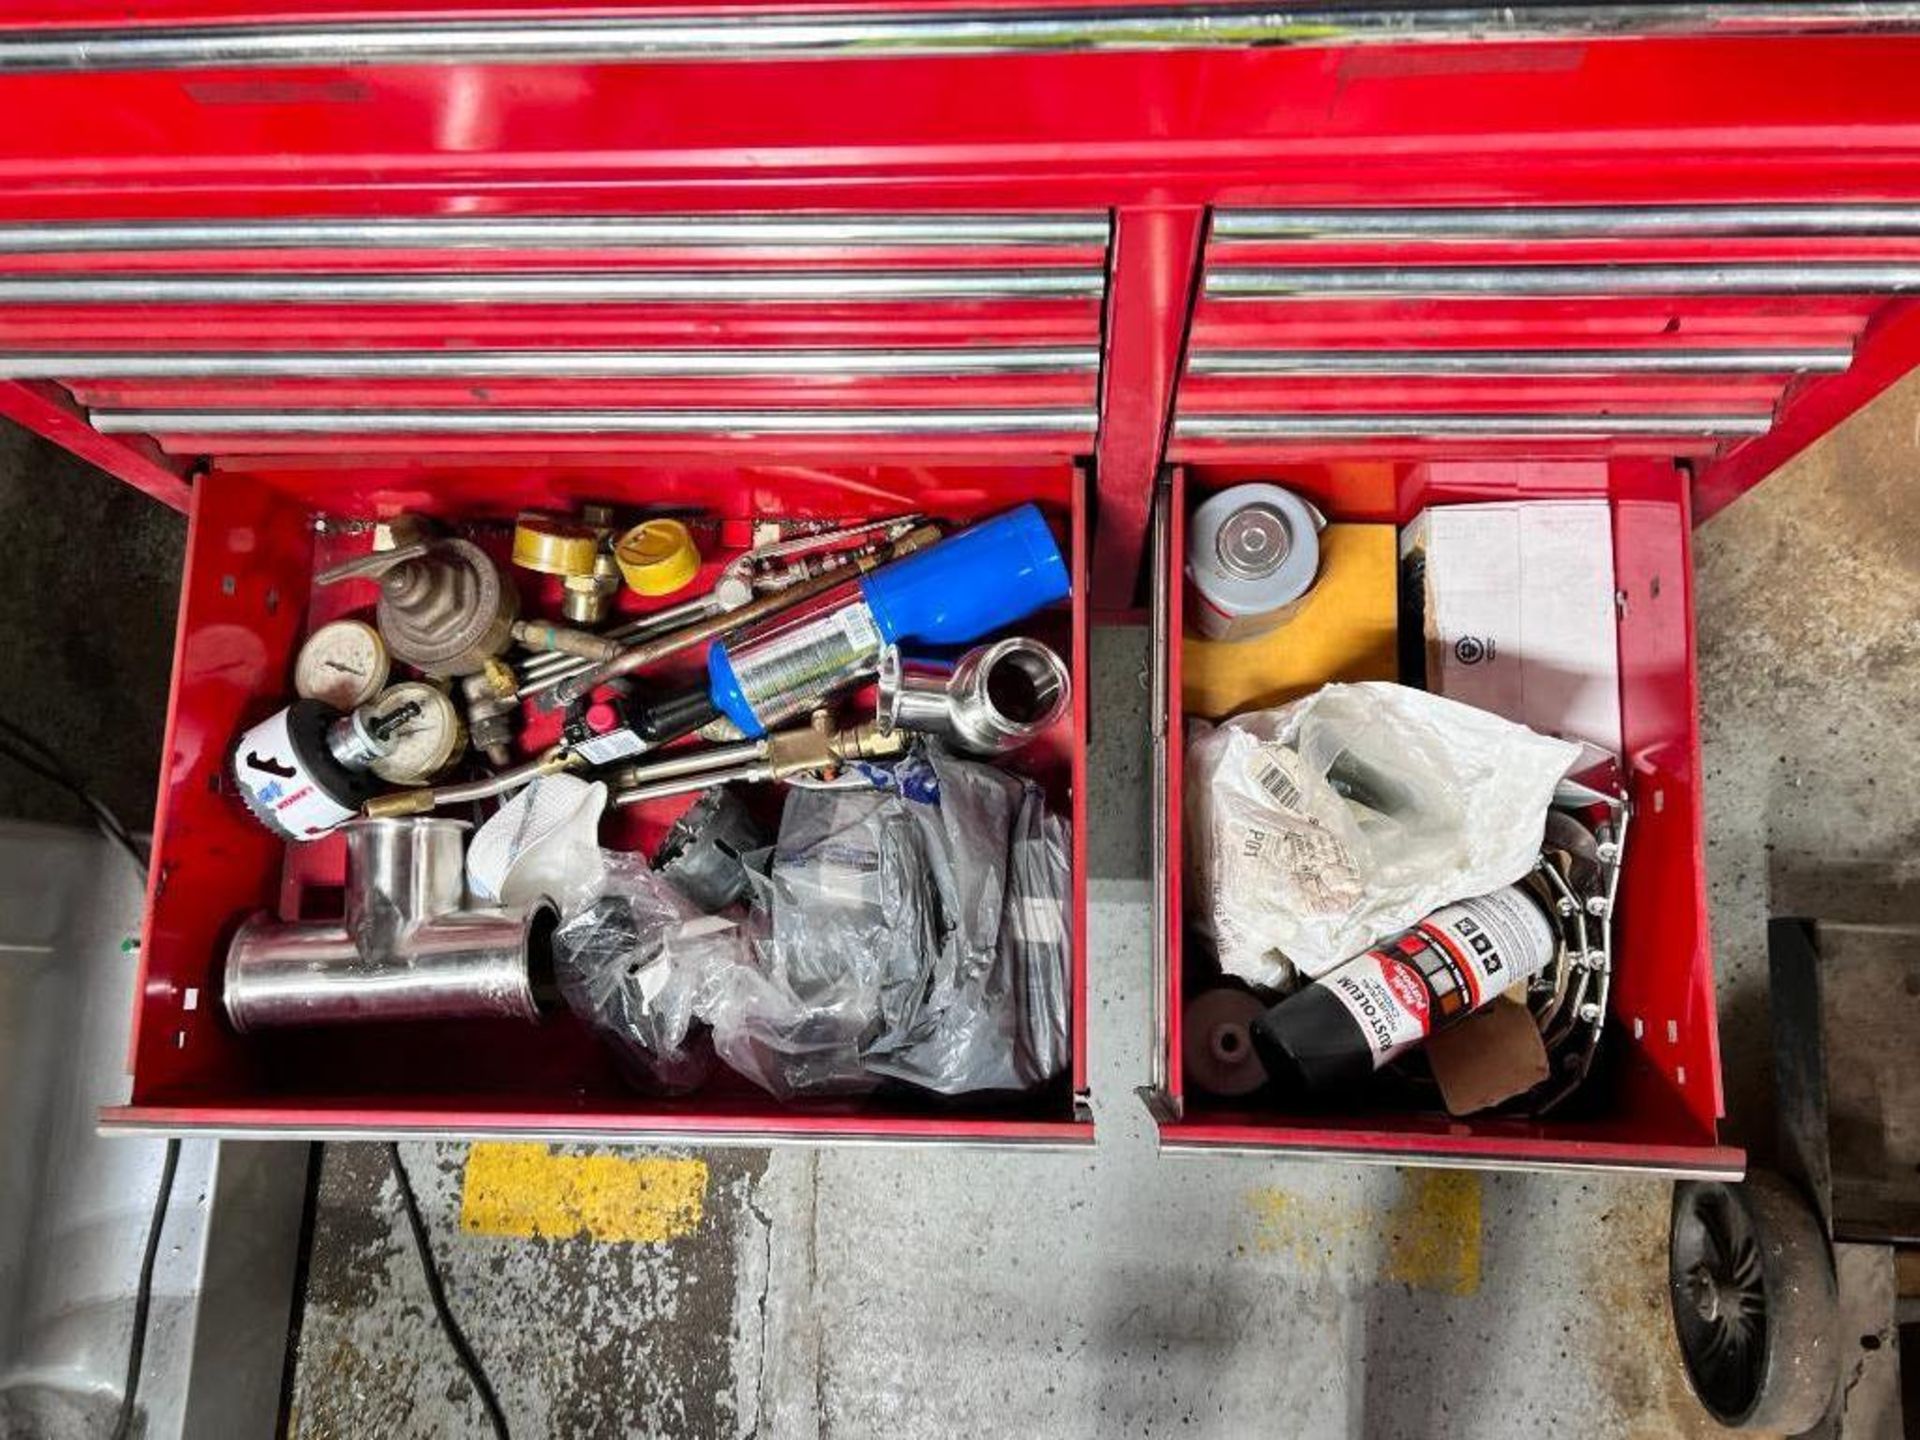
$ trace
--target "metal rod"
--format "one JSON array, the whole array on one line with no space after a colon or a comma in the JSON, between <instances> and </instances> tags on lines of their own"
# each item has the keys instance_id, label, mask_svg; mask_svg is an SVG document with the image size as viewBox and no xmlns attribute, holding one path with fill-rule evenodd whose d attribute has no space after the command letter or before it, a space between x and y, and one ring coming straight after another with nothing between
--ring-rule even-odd
<instances>
[{"instance_id":1,"label":"metal rod","mask_svg":"<svg viewBox=\"0 0 1920 1440\"><path fill-rule=\"evenodd\" d=\"M231 351L78 351L0 352L0 379L378 378L493 377L648 378L1022 375L1097 372L1100 352L1094 347L972 347L909 349L831 349L757 347L696 350L635 350Z\"/></svg>"},{"instance_id":2,"label":"metal rod","mask_svg":"<svg viewBox=\"0 0 1920 1440\"><path fill-rule=\"evenodd\" d=\"M613 777L616 797L620 791L664 780L693 775L765 759L768 748L764 740L751 740L722 746L700 747L627 768Z\"/></svg>"},{"instance_id":3,"label":"metal rod","mask_svg":"<svg viewBox=\"0 0 1920 1440\"><path fill-rule=\"evenodd\" d=\"M623 807L661 798L714 788L731 782L752 783L776 778L772 766L764 761L746 760L724 769L712 769L649 781L616 791L609 798L615 807Z\"/></svg>"},{"instance_id":4,"label":"metal rod","mask_svg":"<svg viewBox=\"0 0 1920 1440\"><path fill-rule=\"evenodd\" d=\"M1715 349L1667 347L1659 348L1528 350L1393 350L1209 351L1192 356L1187 373L1197 376L1543 376L1642 373L1835 373L1846 370L1853 356L1849 348Z\"/></svg>"},{"instance_id":5,"label":"metal rod","mask_svg":"<svg viewBox=\"0 0 1920 1440\"><path fill-rule=\"evenodd\" d=\"M640 302L721 304L747 301L846 302L928 299L1098 298L1104 291L1104 274L1100 269L1051 267L989 270L743 271L620 270L581 272L530 271L474 273L94 273L0 274L0 303L89 305L112 304L519 304Z\"/></svg>"},{"instance_id":6,"label":"metal rod","mask_svg":"<svg viewBox=\"0 0 1920 1440\"><path fill-rule=\"evenodd\" d=\"M1268 299L1295 296L1567 296L1682 295L1712 293L1765 294L1866 294L1920 289L1920 263L1783 261L1771 263L1633 264L1486 266L1470 265L1379 267L1225 267L1212 270L1206 278L1206 295L1221 299Z\"/></svg>"},{"instance_id":7,"label":"metal rod","mask_svg":"<svg viewBox=\"0 0 1920 1440\"><path fill-rule=\"evenodd\" d=\"M649 246L802 246L897 245L949 248L1060 244L1105 245L1110 222L1102 215L1035 214L805 215L720 214L703 215L471 216L54 222L0 224L0 253L65 253L251 249L586 249Z\"/></svg>"},{"instance_id":8,"label":"metal rod","mask_svg":"<svg viewBox=\"0 0 1920 1440\"><path fill-rule=\"evenodd\" d=\"M432 409L364 410L95 410L90 417L95 428L105 434L154 433L209 435L435 434L701 434L756 435L1092 434L1097 416L1090 409L974 410L889 409L885 410L509 410L476 408L469 410Z\"/></svg>"},{"instance_id":9,"label":"metal rod","mask_svg":"<svg viewBox=\"0 0 1920 1440\"><path fill-rule=\"evenodd\" d=\"M1769 414L1492 414L1342 413L1185 415L1176 421L1176 435L1182 439L1247 439L1251 440L1469 436L1476 437L1603 438L1613 436L1704 436L1764 434L1772 425Z\"/></svg>"},{"instance_id":10,"label":"metal rod","mask_svg":"<svg viewBox=\"0 0 1920 1440\"><path fill-rule=\"evenodd\" d=\"M665 15L569 20L374 21L16 31L0 41L0 72L91 71L397 64L540 64L911 55L997 54L1052 51L1331 46L1714 33L1787 34L1832 30L1887 32L1920 29L1920 5L1908 0L1828 0L1798 5L1696 0L1692 3L1400 6L1166 5L1021 11L758 15L748 23L718 15Z\"/></svg>"},{"instance_id":11,"label":"metal rod","mask_svg":"<svg viewBox=\"0 0 1920 1440\"><path fill-rule=\"evenodd\" d=\"M1393 238L1456 239L1783 236L1865 236L1920 235L1920 205L1845 202L1826 204L1451 207L1410 209L1224 210L1214 215L1212 239L1222 244L1326 238Z\"/></svg>"}]
</instances>

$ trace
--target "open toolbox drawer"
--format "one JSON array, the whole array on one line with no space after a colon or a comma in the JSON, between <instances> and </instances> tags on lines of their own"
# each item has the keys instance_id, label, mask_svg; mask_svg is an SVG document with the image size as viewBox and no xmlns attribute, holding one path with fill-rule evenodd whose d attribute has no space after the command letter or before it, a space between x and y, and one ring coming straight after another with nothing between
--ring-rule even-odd
<instances>
[{"instance_id":1,"label":"open toolbox drawer","mask_svg":"<svg viewBox=\"0 0 1920 1440\"><path fill-rule=\"evenodd\" d=\"M1084 1012L1085 507L1080 475L1069 462L897 468L639 466L583 472L532 467L341 473L303 467L215 470L196 485L134 1041L132 1102L105 1115L109 1126L259 1135L502 1134L603 1139L773 1137L1072 1142L1086 1138ZM521 508L572 509L584 500L707 512L741 538L753 518L852 519L913 511L962 522L1035 500L1070 553L1076 587L1072 604L1037 614L1016 629L1046 639L1070 662L1075 700L1063 721L1005 763L1038 779L1073 827L1071 1074L1028 1096L782 1105L722 1065L698 1093L680 1100L648 1099L626 1084L598 1037L565 1012L536 1025L503 1021L233 1031L218 1003L226 942L242 919L262 907L297 919L308 892L338 888L346 863L340 835L288 848L248 816L224 771L236 735L286 702L293 655L313 624L371 603L370 581L312 589L314 571L371 543L369 519L404 505L481 538L504 536ZM602 844L650 853L692 794L609 812Z\"/></svg>"},{"instance_id":2,"label":"open toolbox drawer","mask_svg":"<svg viewBox=\"0 0 1920 1440\"><path fill-rule=\"evenodd\" d=\"M1739 1173L1742 1154L1719 1146L1720 1072L1705 900L1687 488L1683 473L1657 460L1526 463L1501 462L1365 463L1194 464L1175 468L1156 515L1156 666L1165 721L1156 743L1156 1071L1148 1097L1166 1147L1286 1152L1394 1162L1529 1169L1596 1168L1699 1174ZM1189 932L1182 872L1185 719L1181 705L1182 564L1187 516L1205 494L1253 475L1306 495L1333 519L1403 523L1428 505L1497 500L1604 497L1612 509L1625 766L1633 819L1621 880L1609 1027L1594 1072L1565 1107L1539 1121L1338 1107L1299 1113L1263 1100L1210 1098L1185 1082L1182 1059L1184 1006L1216 973Z\"/></svg>"}]
</instances>

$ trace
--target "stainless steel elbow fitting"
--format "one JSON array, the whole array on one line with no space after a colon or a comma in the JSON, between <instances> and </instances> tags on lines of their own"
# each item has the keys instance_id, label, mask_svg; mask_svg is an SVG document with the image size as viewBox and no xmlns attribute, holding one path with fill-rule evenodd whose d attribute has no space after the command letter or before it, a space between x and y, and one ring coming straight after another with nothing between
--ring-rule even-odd
<instances>
[{"instance_id":1,"label":"stainless steel elbow fitting","mask_svg":"<svg viewBox=\"0 0 1920 1440\"><path fill-rule=\"evenodd\" d=\"M1002 755L1023 746L1060 718L1072 698L1070 676L1063 659L1047 645L1028 637L1014 636L967 651L956 664L908 659L892 646L881 657L878 697L878 726L883 733L905 730L942 736L961 750L984 756Z\"/></svg>"},{"instance_id":2,"label":"stainless steel elbow fitting","mask_svg":"<svg viewBox=\"0 0 1920 1440\"><path fill-rule=\"evenodd\" d=\"M241 1032L269 1026L431 1019L539 1019L551 987L551 939L558 915L547 902L519 909L467 908L464 875L464 822L431 817L355 820L344 827L348 845L348 882L344 923L283 923L262 912L246 922L229 945L222 998L231 1024Z\"/></svg>"}]
</instances>

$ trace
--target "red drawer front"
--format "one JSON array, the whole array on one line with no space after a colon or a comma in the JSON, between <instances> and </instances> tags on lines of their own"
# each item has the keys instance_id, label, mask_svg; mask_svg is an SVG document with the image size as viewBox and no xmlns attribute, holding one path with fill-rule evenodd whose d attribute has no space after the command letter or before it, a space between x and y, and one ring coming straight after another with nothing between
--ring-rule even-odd
<instances>
[{"instance_id":1,"label":"red drawer front","mask_svg":"<svg viewBox=\"0 0 1920 1440\"><path fill-rule=\"evenodd\" d=\"M549 216L0 225L0 377L60 382L104 434L150 436L167 455L232 464L234 457L393 455L465 445L496 453L586 455L637 442L660 454L814 457L858 444L866 457L1082 456L1093 450L1109 221L1100 214Z\"/></svg>"},{"instance_id":2,"label":"red drawer front","mask_svg":"<svg viewBox=\"0 0 1920 1440\"><path fill-rule=\"evenodd\" d=\"M1911 206L1774 206L1226 211L1214 216L1169 455L1212 462L1317 455L1598 457L1620 455L1714 457L1771 429L1776 410L1809 378L1845 372L1859 337L1897 297L1920 287L1920 211Z\"/></svg>"}]
</instances>

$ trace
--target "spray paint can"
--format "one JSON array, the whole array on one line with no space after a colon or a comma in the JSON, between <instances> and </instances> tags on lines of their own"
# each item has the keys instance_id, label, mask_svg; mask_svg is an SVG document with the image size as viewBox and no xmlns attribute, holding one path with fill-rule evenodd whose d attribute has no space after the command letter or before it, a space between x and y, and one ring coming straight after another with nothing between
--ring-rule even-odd
<instances>
[{"instance_id":1,"label":"spray paint can","mask_svg":"<svg viewBox=\"0 0 1920 1440\"><path fill-rule=\"evenodd\" d=\"M421 713L421 705L412 702L382 709L376 701L345 714L318 700L302 699L247 730L235 745L230 762L231 773L249 810L263 825L289 841L316 839L356 816L362 805L385 787L371 767L394 750L403 728Z\"/></svg>"},{"instance_id":2,"label":"spray paint can","mask_svg":"<svg viewBox=\"0 0 1920 1440\"><path fill-rule=\"evenodd\" d=\"M1405 932L1348 961L1266 1011L1249 1026L1250 1037L1266 1071L1282 1088L1298 1093L1323 1093L1365 1082L1377 1069L1488 1003L1505 990L1545 969L1554 956L1558 937L1542 905L1521 886L1510 887L1443 907Z\"/></svg>"}]
</instances>

